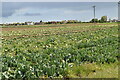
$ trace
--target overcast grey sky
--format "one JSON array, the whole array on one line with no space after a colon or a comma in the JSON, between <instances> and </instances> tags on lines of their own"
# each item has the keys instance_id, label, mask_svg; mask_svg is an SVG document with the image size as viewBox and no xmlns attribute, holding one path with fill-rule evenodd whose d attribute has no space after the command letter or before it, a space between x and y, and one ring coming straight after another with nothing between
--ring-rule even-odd
<instances>
[{"instance_id":1,"label":"overcast grey sky","mask_svg":"<svg viewBox=\"0 0 120 80\"><path fill-rule=\"evenodd\" d=\"M0 0L3 2L116 2L120 1L120 0Z\"/></svg>"},{"instance_id":2,"label":"overcast grey sky","mask_svg":"<svg viewBox=\"0 0 120 80\"><path fill-rule=\"evenodd\" d=\"M115 19L113 18L117 19L118 17L118 3L116 2L3 2L2 5L2 21L3 23L18 22L32 21L36 21L36 22L41 20L46 21L63 20L75 20L88 21L93 18L93 10L92 6L95 5L96 5L96 18L100 18L102 16L108 16L108 18Z\"/></svg>"}]
</instances>

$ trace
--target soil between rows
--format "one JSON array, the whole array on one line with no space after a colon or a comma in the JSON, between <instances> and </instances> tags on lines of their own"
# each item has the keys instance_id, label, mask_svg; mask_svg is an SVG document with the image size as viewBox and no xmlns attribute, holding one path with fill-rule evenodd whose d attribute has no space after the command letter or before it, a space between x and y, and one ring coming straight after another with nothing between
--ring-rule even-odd
<instances>
[{"instance_id":1,"label":"soil between rows","mask_svg":"<svg viewBox=\"0 0 120 80\"><path fill-rule=\"evenodd\" d=\"M89 23L87 24L61 24L47 25L33 25L36 27L30 27L26 26L22 27L23 26L10 27L2 27L1 30L4 31L11 31L22 30L26 30L30 29L28 30L32 29L30 30L37 29L41 29L50 28L54 28L67 27L81 26L91 26L95 24ZM97 23L94 25L119 25L117 24L103 24ZM44 26L44 27L43 28L43 26Z\"/></svg>"}]
</instances>

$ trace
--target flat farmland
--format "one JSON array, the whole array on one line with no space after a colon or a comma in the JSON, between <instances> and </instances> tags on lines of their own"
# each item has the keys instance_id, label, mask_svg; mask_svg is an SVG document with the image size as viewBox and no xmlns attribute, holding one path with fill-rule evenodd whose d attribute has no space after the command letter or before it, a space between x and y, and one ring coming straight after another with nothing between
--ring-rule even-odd
<instances>
[{"instance_id":1,"label":"flat farmland","mask_svg":"<svg viewBox=\"0 0 120 80\"><path fill-rule=\"evenodd\" d=\"M2 27L2 31L7 31L20 30L33 29L40 29L43 28L41 29L45 28L49 28L47 27L52 28L66 27L80 26L86 26L95 25L92 23L86 23L88 24L84 23L79 23L81 24L44 24L31 26L26 25L22 26L4 26ZM97 25L105 25L103 26L108 25L119 25L116 23L101 23L103 24L99 23L94 24Z\"/></svg>"},{"instance_id":2,"label":"flat farmland","mask_svg":"<svg viewBox=\"0 0 120 80\"><path fill-rule=\"evenodd\" d=\"M89 23L82 23L80 24L58 24L30 26L7 26L2 27L2 55L1 53L3 63L2 76L3 79L9 78L14 79L25 78L29 79L34 78L118 78L118 28L118 24L116 23L98 23L94 25L95 24Z\"/></svg>"}]
</instances>

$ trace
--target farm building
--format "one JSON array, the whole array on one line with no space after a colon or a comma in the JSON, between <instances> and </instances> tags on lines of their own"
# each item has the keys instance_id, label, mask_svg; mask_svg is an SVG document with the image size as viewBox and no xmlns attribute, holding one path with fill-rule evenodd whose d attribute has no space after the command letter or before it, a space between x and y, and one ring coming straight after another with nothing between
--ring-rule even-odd
<instances>
[{"instance_id":1,"label":"farm building","mask_svg":"<svg viewBox=\"0 0 120 80\"><path fill-rule=\"evenodd\" d=\"M25 22L26 25L34 25L34 22Z\"/></svg>"}]
</instances>

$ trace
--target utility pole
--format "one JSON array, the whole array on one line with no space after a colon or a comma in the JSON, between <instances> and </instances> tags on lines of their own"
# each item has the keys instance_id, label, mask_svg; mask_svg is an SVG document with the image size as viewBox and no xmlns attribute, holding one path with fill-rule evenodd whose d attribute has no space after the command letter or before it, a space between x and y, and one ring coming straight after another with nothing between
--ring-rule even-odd
<instances>
[{"instance_id":1,"label":"utility pole","mask_svg":"<svg viewBox=\"0 0 120 80\"><path fill-rule=\"evenodd\" d=\"M118 22L120 22L120 0L118 3Z\"/></svg>"},{"instance_id":2,"label":"utility pole","mask_svg":"<svg viewBox=\"0 0 120 80\"><path fill-rule=\"evenodd\" d=\"M120 0L118 3L118 37L120 37ZM118 58L118 61L120 61L120 55ZM119 54L120 52L120 46L118 52ZM120 43L117 44L120 45ZM120 76L117 77L120 78ZM119 40L120 42L120 39ZM119 72L120 74L120 71Z\"/></svg>"},{"instance_id":3,"label":"utility pole","mask_svg":"<svg viewBox=\"0 0 120 80\"><path fill-rule=\"evenodd\" d=\"M94 27L95 25L95 10L96 6L94 6L96 5L92 6L94 10Z\"/></svg>"}]
</instances>

